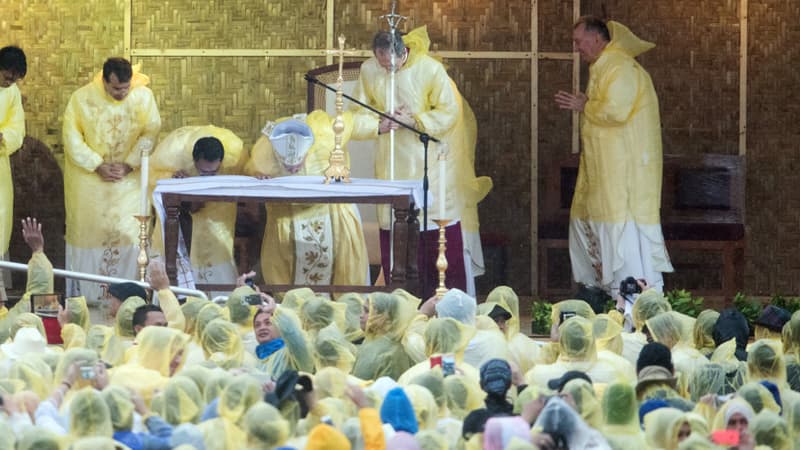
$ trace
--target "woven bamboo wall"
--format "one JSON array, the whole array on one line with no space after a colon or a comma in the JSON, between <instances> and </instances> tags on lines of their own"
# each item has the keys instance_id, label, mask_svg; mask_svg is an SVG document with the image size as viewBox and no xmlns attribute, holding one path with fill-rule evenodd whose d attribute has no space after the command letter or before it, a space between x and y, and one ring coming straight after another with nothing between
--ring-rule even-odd
<instances>
[{"instance_id":1,"label":"woven bamboo wall","mask_svg":"<svg viewBox=\"0 0 800 450\"><path fill-rule=\"evenodd\" d=\"M174 0L166 3L153 0L0 0L0 44L21 44L29 57L29 75L22 84L29 135L60 152L60 118L70 94L97 71L106 57L123 53L125 4L131 1L132 48L182 48L316 49L325 48L326 2L306 0ZM797 193L785 188L799 182L796 167L800 79L794 67L800 30L792 21L800 7L795 0L750 0L750 49L747 208L748 233L746 291L757 294L800 292L800 262L793 256L800 243ZM653 77L661 104L666 153L737 153L738 136L738 0L677 0L643 3L635 0L582 0L583 12L599 13L603 3L610 16L630 26L638 35L659 45L639 59ZM526 60L448 59L451 74L478 117L480 127L476 166L479 174L493 176L495 188L480 208L483 231L501 239L495 242L506 247L509 266L504 279L522 293L530 292L530 65ZM151 77L164 121L164 133L183 125L210 123L231 128L249 144L256 138L264 120L305 110L305 85L300 76L310 68L325 64L322 57L135 57ZM401 1L401 14L412 16L406 30L426 23L435 50L462 51L530 51L530 1L496 0ZM553 173L555 161L569 154L571 125L569 115L555 108L551 97L556 90L570 88L571 62L544 59L539 62L539 174L541 181ZM345 33L349 46L367 49L373 32L384 25L377 18L389 8L390 0L340 0L334 5L334 34ZM568 52L571 48L572 1L538 0L539 43L541 52ZM62 198L51 192L42 197L18 199L15 215L24 215L29 204L57 211ZM23 249L11 247L15 261L28 257ZM63 263L63 255L55 254L54 263ZM49 228L59 235L61 231L56 223Z\"/></svg>"}]
</instances>

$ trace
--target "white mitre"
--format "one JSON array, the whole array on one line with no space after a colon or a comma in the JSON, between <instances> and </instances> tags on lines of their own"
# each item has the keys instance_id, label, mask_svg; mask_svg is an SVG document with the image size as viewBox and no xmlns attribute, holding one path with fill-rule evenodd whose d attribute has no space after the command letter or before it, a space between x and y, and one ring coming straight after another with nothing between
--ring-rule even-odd
<instances>
[{"instance_id":1,"label":"white mitre","mask_svg":"<svg viewBox=\"0 0 800 450\"><path fill-rule=\"evenodd\" d=\"M267 122L266 126L262 129L262 133L269 139L275 153L285 167L293 167L303 164L308 151L314 143L314 138L312 130L305 122L305 114L298 114L289 119L279 122Z\"/></svg>"}]
</instances>

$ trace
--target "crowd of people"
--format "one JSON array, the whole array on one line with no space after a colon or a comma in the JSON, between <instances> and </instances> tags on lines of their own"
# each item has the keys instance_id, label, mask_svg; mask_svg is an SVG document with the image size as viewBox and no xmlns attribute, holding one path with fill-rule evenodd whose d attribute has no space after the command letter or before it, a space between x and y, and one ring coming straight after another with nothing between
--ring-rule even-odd
<instances>
[{"instance_id":1,"label":"crowd of people","mask_svg":"<svg viewBox=\"0 0 800 450\"><path fill-rule=\"evenodd\" d=\"M564 300L553 305L551 339L533 340L520 330L520 301L512 289L500 285L481 304L458 288L424 301L404 291L344 294L332 300L305 288L288 291L278 300L245 284L245 274L225 301L174 297L161 262L150 263L150 283L159 305L148 302L149 292L135 282L110 285L107 303L114 324L92 323L84 297L67 298L57 317L62 344L48 343L48 322L30 311L30 296L52 291L53 276L40 224L33 218L22 221L23 238L32 251L25 296L0 318L0 390L2 402L0 448L17 449L370 449L644 449L753 448L794 449L800 439L800 361L800 316L769 306L756 323L755 341L748 345L749 325L738 310L704 311L696 319L676 312L658 291L648 288L635 301L633 311L634 332L623 332L621 312L598 313L583 300Z\"/></svg>"}]
</instances>

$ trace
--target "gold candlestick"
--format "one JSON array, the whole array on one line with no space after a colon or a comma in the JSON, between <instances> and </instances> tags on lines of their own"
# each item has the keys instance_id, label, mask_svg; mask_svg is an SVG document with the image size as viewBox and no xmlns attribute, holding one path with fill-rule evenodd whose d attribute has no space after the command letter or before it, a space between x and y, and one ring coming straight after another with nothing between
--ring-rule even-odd
<instances>
[{"instance_id":1,"label":"gold candlestick","mask_svg":"<svg viewBox=\"0 0 800 450\"><path fill-rule=\"evenodd\" d=\"M451 221L448 219L435 219L433 220L439 227L439 253L436 262L436 267L439 272L439 284L435 292L438 299L442 298L447 291L445 284L446 275L445 274L448 267L448 263L445 255L446 247L445 227Z\"/></svg>"},{"instance_id":2,"label":"gold candlestick","mask_svg":"<svg viewBox=\"0 0 800 450\"><path fill-rule=\"evenodd\" d=\"M345 153L342 147L342 138L345 128L343 116L343 58L346 53L344 49L345 37L341 34L338 39L339 43L339 74L337 80L336 103L336 117L333 125L333 129L335 134L335 145L330 157L330 165L324 172L325 178L324 183L328 184L333 181L350 183L349 169L346 165Z\"/></svg>"},{"instance_id":3,"label":"gold candlestick","mask_svg":"<svg viewBox=\"0 0 800 450\"><path fill-rule=\"evenodd\" d=\"M151 216L136 215L135 217L139 222L139 252L137 258L137 263L139 270L139 281L145 282L148 260L147 249L148 245L147 241L148 235L148 223Z\"/></svg>"}]
</instances>

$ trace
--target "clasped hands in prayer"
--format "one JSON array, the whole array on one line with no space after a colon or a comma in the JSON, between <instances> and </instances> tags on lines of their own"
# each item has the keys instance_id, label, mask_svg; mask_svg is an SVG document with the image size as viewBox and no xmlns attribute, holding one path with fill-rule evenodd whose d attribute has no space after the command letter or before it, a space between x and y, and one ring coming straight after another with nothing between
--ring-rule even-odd
<instances>
[{"instance_id":1,"label":"clasped hands in prayer","mask_svg":"<svg viewBox=\"0 0 800 450\"><path fill-rule=\"evenodd\" d=\"M114 182L122 180L125 176L133 170L131 166L125 163L115 162L103 163L94 170L99 175L100 175L103 181Z\"/></svg>"},{"instance_id":2,"label":"clasped hands in prayer","mask_svg":"<svg viewBox=\"0 0 800 450\"><path fill-rule=\"evenodd\" d=\"M406 105L401 105L393 114L387 113L396 120L413 128L417 124L413 114ZM382 117L379 126L379 134L387 133L393 129L395 130L400 128L399 124L390 120L389 118Z\"/></svg>"}]
</instances>

